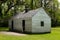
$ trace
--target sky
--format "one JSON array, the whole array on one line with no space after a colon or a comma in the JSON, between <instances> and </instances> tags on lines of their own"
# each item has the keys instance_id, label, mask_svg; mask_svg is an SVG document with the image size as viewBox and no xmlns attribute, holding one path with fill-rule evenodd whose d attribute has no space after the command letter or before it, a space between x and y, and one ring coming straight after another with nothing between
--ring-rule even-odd
<instances>
[{"instance_id":1,"label":"sky","mask_svg":"<svg viewBox=\"0 0 60 40\"><path fill-rule=\"evenodd\" d=\"M60 0L57 1L60 2Z\"/></svg>"},{"instance_id":2,"label":"sky","mask_svg":"<svg viewBox=\"0 0 60 40\"><path fill-rule=\"evenodd\" d=\"M60 3L60 0L57 1ZM59 4L59 8L60 10L60 6Z\"/></svg>"}]
</instances>

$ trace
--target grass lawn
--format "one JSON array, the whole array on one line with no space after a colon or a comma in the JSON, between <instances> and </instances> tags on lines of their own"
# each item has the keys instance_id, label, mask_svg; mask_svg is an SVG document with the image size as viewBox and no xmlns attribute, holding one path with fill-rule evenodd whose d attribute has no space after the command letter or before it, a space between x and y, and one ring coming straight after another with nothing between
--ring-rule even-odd
<instances>
[{"instance_id":1,"label":"grass lawn","mask_svg":"<svg viewBox=\"0 0 60 40\"><path fill-rule=\"evenodd\" d=\"M24 36L14 36L2 34L0 34L0 40L60 40L60 27L56 27L58 28L52 28L51 33L47 34L35 34ZM4 28L3 27L3 29L4 29Z\"/></svg>"}]
</instances>

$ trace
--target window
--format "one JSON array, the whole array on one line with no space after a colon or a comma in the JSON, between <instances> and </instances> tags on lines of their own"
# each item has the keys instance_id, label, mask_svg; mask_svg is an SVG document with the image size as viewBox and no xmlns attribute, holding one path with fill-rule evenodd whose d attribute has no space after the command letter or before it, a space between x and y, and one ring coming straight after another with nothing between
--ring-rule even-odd
<instances>
[{"instance_id":1,"label":"window","mask_svg":"<svg viewBox=\"0 0 60 40\"><path fill-rule=\"evenodd\" d=\"M41 22L41 26L44 26L44 22L42 20Z\"/></svg>"},{"instance_id":2,"label":"window","mask_svg":"<svg viewBox=\"0 0 60 40\"><path fill-rule=\"evenodd\" d=\"M23 32L25 29L25 20L22 20L22 22Z\"/></svg>"}]
</instances>

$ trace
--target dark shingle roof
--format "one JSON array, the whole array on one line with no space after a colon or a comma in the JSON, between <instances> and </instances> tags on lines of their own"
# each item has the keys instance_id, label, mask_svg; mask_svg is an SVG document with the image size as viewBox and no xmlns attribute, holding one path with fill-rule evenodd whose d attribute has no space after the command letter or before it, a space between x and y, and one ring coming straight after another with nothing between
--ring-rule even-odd
<instances>
[{"instance_id":1,"label":"dark shingle roof","mask_svg":"<svg viewBox=\"0 0 60 40\"><path fill-rule=\"evenodd\" d=\"M39 9L28 11L30 12L24 13L26 12L21 12L14 16L13 18L15 19L18 18L16 19L21 18L28 18L34 16L36 14L38 14L36 13L40 11L41 12L45 9L41 8L37 8Z\"/></svg>"}]
</instances>

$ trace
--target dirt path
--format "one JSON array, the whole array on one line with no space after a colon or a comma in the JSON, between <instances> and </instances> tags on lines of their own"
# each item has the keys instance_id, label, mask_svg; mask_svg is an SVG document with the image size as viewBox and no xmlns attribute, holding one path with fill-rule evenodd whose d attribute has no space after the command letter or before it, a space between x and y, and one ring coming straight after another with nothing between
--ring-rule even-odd
<instances>
[{"instance_id":1,"label":"dirt path","mask_svg":"<svg viewBox=\"0 0 60 40\"><path fill-rule=\"evenodd\" d=\"M12 35L19 36L27 36L27 34L20 33L12 32L5 31L1 31L0 34Z\"/></svg>"}]
</instances>

